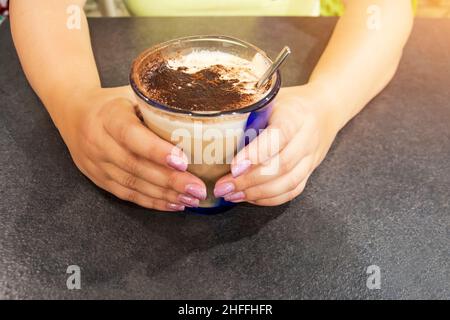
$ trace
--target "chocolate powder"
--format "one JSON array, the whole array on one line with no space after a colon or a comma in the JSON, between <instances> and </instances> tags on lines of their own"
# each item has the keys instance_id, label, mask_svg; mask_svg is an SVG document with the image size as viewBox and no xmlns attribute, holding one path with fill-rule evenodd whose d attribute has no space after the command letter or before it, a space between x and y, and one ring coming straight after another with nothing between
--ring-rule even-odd
<instances>
[{"instance_id":1,"label":"chocolate powder","mask_svg":"<svg viewBox=\"0 0 450 320\"><path fill-rule=\"evenodd\" d=\"M158 63L144 67L140 75L142 84L149 98L174 108L196 112L201 111L226 111L239 109L248 105L254 102L255 96L251 94L247 94L243 92L242 83L237 79L221 79L221 75L227 73L231 70L222 65L214 65L194 73L187 73L185 67L180 67L175 70L168 67L166 61L159 61Z\"/></svg>"}]
</instances>

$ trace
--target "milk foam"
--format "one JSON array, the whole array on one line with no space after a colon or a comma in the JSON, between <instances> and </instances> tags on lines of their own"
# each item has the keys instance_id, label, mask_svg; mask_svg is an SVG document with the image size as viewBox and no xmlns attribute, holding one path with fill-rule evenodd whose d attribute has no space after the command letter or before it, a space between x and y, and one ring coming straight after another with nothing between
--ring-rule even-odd
<instances>
[{"instance_id":1,"label":"milk foam","mask_svg":"<svg viewBox=\"0 0 450 320\"><path fill-rule=\"evenodd\" d=\"M215 65L222 65L227 68L228 71L221 75L221 79L238 79L243 86L245 94L256 94L260 93L255 87L256 82L257 82L267 69L269 65L266 59L259 53L255 54L252 60L247 60L232 54L226 53L221 51L195 50L188 54L177 58L168 60L167 64L169 68L176 69L182 67L187 69L183 72L194 73Z\"/></svg>"}]
</instances>

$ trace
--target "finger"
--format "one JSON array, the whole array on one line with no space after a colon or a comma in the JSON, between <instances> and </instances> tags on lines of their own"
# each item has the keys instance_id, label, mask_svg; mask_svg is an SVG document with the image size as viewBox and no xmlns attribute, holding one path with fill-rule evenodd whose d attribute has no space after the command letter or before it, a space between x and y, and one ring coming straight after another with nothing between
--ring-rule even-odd
<instances>
[{"instance_id":1,"label":"finger","mask_svg":"<svg viewBox=\"0 0 450 320\"><path fill-rule=\"evenodd\" d=\"M249 201L250 203L261 206L277 206L283 204L292 200L298 196L304 191L307 181L309 177L308 177L295 188L295 189L276 197L266 199L262 199L255 201Z\"/></svg>"},{"instance_id":2,"label":"finger","mask_svg":"<svg viewBox=\"0 0 450 320\"><path fill-rule=\"evenodd\" d=\"M126 188L114 181L110 180L107 185L105 189L113 194L122 200L131 202L139 205L146 208L159 210L160 211L184 211L185 207L184 205L169 202L165 200L152 198L145 195L137 191L130 189Z\"/></svg>"},{"instance_id":3,"label":"finger","mask_svg":"<svg viewBox=\"0 0 450 320\"><path fill-rule=\"evenodd\" d=\"M105 167L107 173L110 178L124 187L128 189L134 190L150 198L161 199L171 203L180 204L192 207L199 207L199 199L183 194L177 192L171 189L164 188L157 186L127 172L112 164L107 164Z\"/></svg>"},{"instance_id":4,"label":"finger","mask_svg":"<svg viewBox=\"0 0 450 320\"><path fill-rule=\"evenodd\" d=\"M237 177L246 171L251 165L260 164L265 162L280 152L296 134L299 124L293 121L287 121L283 124L276 122L272 124L247 146L236 155L231 164L231 171L233 176Z\"/></svg>"},{"instance_id":5,"label":"finger","mask_svg":"<svg viewBox=\"0 0 450 320\"><path fill-rule=\"evenodd\" d=\"M292 171L273 180L266 183L257 185L243 190L239 190L235 193L225 196L225 200L232 202L241 201L255 201L263 199L273 198L290 192L296 189L309 174L311 170L312 164L311 157L307 157L302 160Z\"/></svg>"},{"instance_id":6,"label":"finger","mask_svg":"<svg viewBox=\"0 0 450 320\"><path fill-rule=\"evenodd\" d=\"M185 209L185 205L178 203L174 203L161 199L156 199L145 195L135 190L127 188L112 180L108 180L107 174L93 162L86 158L81 166L77 162L77 167L95 184L99 187L113 194L123 200L135 203L143 207L164 211L182 211Z\"/></svg>"},{"instance_id":7,"label":"finger","mask_svg":"<svg viewBox=\"0 0 450 320\"><path fill-rule=\"evenodd\" d=\"M221 178L216 184L216 189L220 190L221 188L226 189L220 185L228 184L232 184L234 185L233 189L241 191L262 184L272 181L278 176L281 176L289 173L297 166L299 162L306 158L311 151L304 142L303 134L300 131L289 144L280 152L264 163L253 166L241 175L233 179L231 174Z\"/></svg>"},{"instance_id":8,"label":"finger","mask_svg":"<svg viewBox=\"0 0 450 320\"><path fill-rule=\"evenodd\" d=\"M182 194L186 194L194 197L200 200L206 199L207 194L206 187L202 180L188 172L182 172L163 166L159 165L137 156L129 152L119 145L112 139L105 140L105 164L111 163L134 176L154 185L158 186L164 189L170 189Z\"/></svg>"},{"instance_id":9,"label":"finger","mask_svg":"<svg viewBox=\"0 0 450 320\"><path fill-rule=\"evenodd\" d=\"M231 191L241 191L272 181L278 177L289 173L304 159L308 157L312 150L310 144L306 143L309 134L302 130L296 134L294 138L289 142L283 150L264 163L252 166L251 168L237 177L233 178L232 174L225 176L218 180L215 186L215 196L220 197L224 196Z\"/></svg>"},{"instance_id":10,"label":"finger","mask_svg":"<svg viewBox=\"0 0 450 320\"><path fill-rule=\"evenodd\" d=\"M118 98L110 101L107 109L109 113L108 121L105 124L105 129L114 140L127 149L143 158L164 166L168 166L180 171L186 171L188 164L187 156L178 148L172 144L162 139L142 124L135 114L134 109L134 105L127 99Z\"/></svg>"},{"instance_id":11,"label":"finger","mask_svg":"<svg viewBox=\"0 0 450 320\"><path fill-rule=\"evenodd\" d=\"M81 161L75 161L75 163L77 167L83 174L84 175L96 185L101 188L105 190L105 185L104 181L108 180L106 175L105 175L101 169L99 169L95 163L88 158L85 158Z\"/></svg>"}]
</instances>

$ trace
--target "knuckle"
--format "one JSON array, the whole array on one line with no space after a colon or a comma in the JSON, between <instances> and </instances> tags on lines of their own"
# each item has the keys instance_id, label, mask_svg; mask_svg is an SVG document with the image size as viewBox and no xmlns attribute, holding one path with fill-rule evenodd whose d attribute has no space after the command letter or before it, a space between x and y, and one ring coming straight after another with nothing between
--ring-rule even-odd
<instances>
[{"instance_id":1,"label":"knuckle","mask_svg":"<svg viewBox=\"0 0 450 320\"><path fill-rule=\"evenodd\" d=\"M94 121L91 116L90 118L86 119L81 125L80 129L80 133L83 139L84 144L88 145L89 146L93 146L97 145L97 139L98 135L94 125L93 123Z\"/></svg>"},{"instance_id":2,"label":"knuckle","mask_svg":"<svg viewBox=\"0 0 450 320\"><path fill-rule=\"evenodd\" d=\"M171 195L169 191L168 190L164 190L159 188L156 188L152 193L152 197L156 198L157 199L162 199L169 200Z\"/></svg>"},{"instance_id":3,"label":"knuckle","mask_svg":"<svg viewBox=\"0 0 450 320\"><path fill-rule=\"evenodd\" d=\"M97 144L97 138L96 140L97 135L95 133L93 129L88 128L83 131L83 139L85 144L89 146L96 146Z\"/></svg>"},{"instance_id":4,"label":"knuckle","mask_svg":"<svg viewBox=\"0 0 450 320\"><path fill-rule=\"evenodd\" d=\"M161 195L157 198L165 200L169 202L171 202L178 201L177 196L178 195L177 192L170 190L166 190L164 193L161 189L160 194Z\"/></svg>"},{"instance_id":5,"label":"knuckle","mask_svg":"<svg viewBox=\"0 0 450 320\"><path fill-rule=\"evenodd\" d=\"M287 186L289 191L295 190L298 186L299 185L299 181L296 176L289 174L287 177Z\"/></svg>"},{"instance_id":6,"label":"knuckle","mask_svg":"<svg viewBox=\"0 0 450 320\"><path fill-rule=\"evenodd\" d=\"M166 185L166 187L171 188L173 188L178 180L180 179L180 175L179 173L175 171L171 171L167 176Z\"/></svg>"},{"instance_id":7,"label":"knuckle","mask_svg":"<svg viewBox=\"0 0 450 320\"><path fill-rule=\"evenodd\" d=\"M144 203L142 205L148 208L156 208L156 203L154 199L150 198L146 198Z\"/></svg>"},{"instance_id":8,"label":"knuckle","mask_svg":"<svg viewBox=\"0 0 450 320\"><path fill-rule=\"evenodd\" d=\"M134 189L136 188L137 180L138 179L134 176L130 174L126 174L122 179L123 179L121 184L125 187L127 188Z\"/></svg>"},{"instance_id":9,"label":"knuckle","mask_svg":"<svg viewBox=\"0 0 450 320\"><path fill-rule=\"evenodd\" d=\"M123 123L119 125L117 135L118 133L118 138L120 142L125 142L129 140L130 133L131 129L129 124L127 123Z\"/></svg>"},{"instance_id":10,"label":"knuckle","mask_svg":"<svg viewBox=\"0 0 450 320\"><path fill-rule=\"evenodd\" d=\"M236 178L235 179L235 183L237 190L244 190L255 184L255 177L251 174L245 174Z\"/></svg>"},{"instance_id":11,"label":"knuckle","mask_svg":"<svg viewBox=\"0 0 450 320\"><path fill-rule=\"evenodd\" d=\"M136 128L137 130L137 125L133 122L123 120L121 123L117 125L116 134L117 134L117 138L122 144L126 144L131 141L133 141L133 137L135 136Z\"/></svg>"},{"instance_id":12,"label":"knuckle","mask_svg":"<svg viewBox=\"0 0 450 320\"><path fill-rule=\"evenodd\" d=\"M302 184L297 187L297 188L292 190L289 192L288 193L288 201L290 201L294 199L298 196L303 192L305 188L305 184L303 182Z\"/></svg>"},{"instance_id":13,"label":"knuckle","mask_svg":"<svg viewBox=\"0 0 450 320\"><path fill-rule=\"evenodd\" d=\"M289 165L289 170L293 170L303 159L304 158L302 149L299 149L293 150L292 146L287 146L287 148L280 153L280 162L285 163L288 167Z\"/></svg>"},{"instance_id":14,"label":"knuckle","mask_svg":"<svg viewBox=\"0 0 450 320\"><path fill-rule=\"evenodd\" d=\"M72 159L77 168L84 174L87 175L84 173L88 170L86 170L84 162L80 158L76 156L72 156Z\"/></svg>"},{"instance_id":15,"label":"knuckle","mask_svg":"<svg viewBox=\"0 0 450 320\"><path fill-rule=\"evenodd\" d=\"M112 99L107 102L102 109L102 111L106 114L111 114L114 116L113 118L120 113L123 113L127 104L128 100L120 97L119 97Z\"/></svg>"},{"instance_id":16,"label":"knuckle","mask_svg":"<svg viewBox=\"0 0 450 320\"><path fill-rule=\"evenodd\" d=\"M285 141L290 141L292 136L295 134L296 130L296 126L293 121L285 121L280 127L279 125L279 130L280 138Z\"/></svg>"},{"instance_id":17,"label":"knuckle","mask_svg":"<svg viewBox=\"0 0 450 320\"><path fill-rule=\"evenodd\" d=\"M106 156L99 147L97 142L94 139L96 138L85 138L83 142L83 146L84 152L86 157L92 160L101 160L105 158L106 158Z\"/></svg>"},{"instance_id":18,"label":"knuckle","mask_svg":"<svg viewBox=\"0 0 450 320\"><path fill-rule=\"evenodd\" d=\"M115 187L110 191L120 199L126 201L135 202L137 198L137 192L130 190L125 190L119 189L116 187Z\"/></svg>"},{"instance_id":19,"label":"knuckle","mask_svg":"<svg viewBox=\"0 0 450 320\"><path fill-rule=\"evenodd\" d=\"M256 186L246 191L246 198L249 200L256 201L259 199L265 198L264 197L264 190L260 186Z\"/></svg>"},{"instance_id":20,"label":"knuckle","mask_svg":"<svg viewBox=\"0 0 450 320\"><path fill-rule=\"evenodd\" d=\"M305 185L305 174L307 174L303 172L300 174L292 175L296 177L295 178L296 183L294 188L291 188L291 190L301 189L303 185L303 189Z\"/></svg>"},{"instance_id":21,"label":"knuckle","mask_svg":"<svg viewBox=\"0 0 450 320\"><path fill-rule=\"evenodd\" d=\"M298 189L296 195L297 196L303 192L305 190L307 181L306 180L302 183L301 184Z\"/></svg>"},{"instance_id":22,"label":"knuckle","mask_svg":"<svg viewBox=\"0 0 450 320\"><path fill-rule=\"evenodd\" d=\"M104 127L107 129L111 129L114 128L117 121L120 117L114 115L114 109L110 108L102 108L100 112L99 111L99 116L102 118Z\"/></svg>"},{"instance_id":23,"label":"knuckle","mask_svg":"<svg viewBox=\"0 0 450 320\"><path fill-rule=\"evenodd\" d=\"M246 175L245 174L242 176L243 186L245 188L252 187L250 186L257 185L260 181L261 183L261 175L257 174L255 173L257 172L252 171L250 174Z\"/></svg>"},{"instance_id":24,"label":"knuckle","mask_svg":"<svg viewBox=\"0 0 450 320\"><path fill-rule=\"evenodd\" d=\"M287 197L287 201L285 202L290 201L291 201L297 197L297 192L296 190L293 190L289 191Z\"/></svg>"},{"instance_id":25,"label":"knuckle","mask_svg":"<svg viewBox=\"0 0 450 320\"><path fill-rule=\"evenodd\" d=\"M294 160L286 157L287 156L281 156L279 160L279 167L281 171L281 172L286 173L290 172L294 166Z\"/></svg>"},{"instance_id":26,"label":"knuckle","mask_svg":"<svg viewBox=\"0 0 450 320\"><path fill-rule=\"evenodd\" d=\"M139 167L138 160L133 155L129 154L125 157L124 162L124 166L126 171L133 175L138 175L139 171Z\"/></svg>"},{"instance_id":27,"label":"knuckle","mask_svg":"<svg viewBox=\"0 0 450 320\"><path fill-rule=\"evenodd\" d=\"M134 191L127 191L129 192L125 193L125 198L124 200L131 202L136 203L138 199L138 193Z\"/></svg>"},{"instance_id":28,"label":"knuckle","mask_svg":"<svg viewBox=\"0 0 450 320\"><path fill-rule=\"evenodd\" d=\"M163 200L160 200L157 199L153 200L153 202L152 207L158 210L165 211L166 209L167 202Z\"/></svg>"}]
</instances>

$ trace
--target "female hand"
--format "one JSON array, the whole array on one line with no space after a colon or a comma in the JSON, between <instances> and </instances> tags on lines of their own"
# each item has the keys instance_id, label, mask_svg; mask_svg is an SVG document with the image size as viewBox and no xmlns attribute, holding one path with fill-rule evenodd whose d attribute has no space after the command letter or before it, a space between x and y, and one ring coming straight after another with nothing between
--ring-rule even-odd
<instances>
[{"instance_id":1,"label":"female hand","mask_svg":"<svg viewBox=\"0 0 450 320\"><path fill-rule=\"evenodd\" d=\"M326 105L321 105L317 98L322 96L324 93L307 85L306 86L285 88L281 89L274 103L274 108L267 128L235 157L231 165L232 173L221 178L216 184L214 192L216 197L224 197L226 201L237 202L246 201L257 205L268 206L276 206L291 200L302 192L309 177L315 168L320 164L330 147L339 129ZM268 151L267 145L278 145L277 149Z\"/></svg>"},{"instance_id":2,"label":"female hand","mask_svg":"<svg viewBox=\"0 0 450 320\"><path fill-rule=\"evenodd\" d=\"M147 208L151 208L163 211L183 211L185 206L196 207L199 203L199 199L206 199L206 187L202 181L186 171L188 160L182 151L157 136L140 122L134 111L133 94L129 87L108 89L96 89L81 101L77 101L73 106L66 107L67 112L58 122L58 127L77 167L98 186L112 193L121 199L132 202Z\"/></svg>"}]
</instances>

